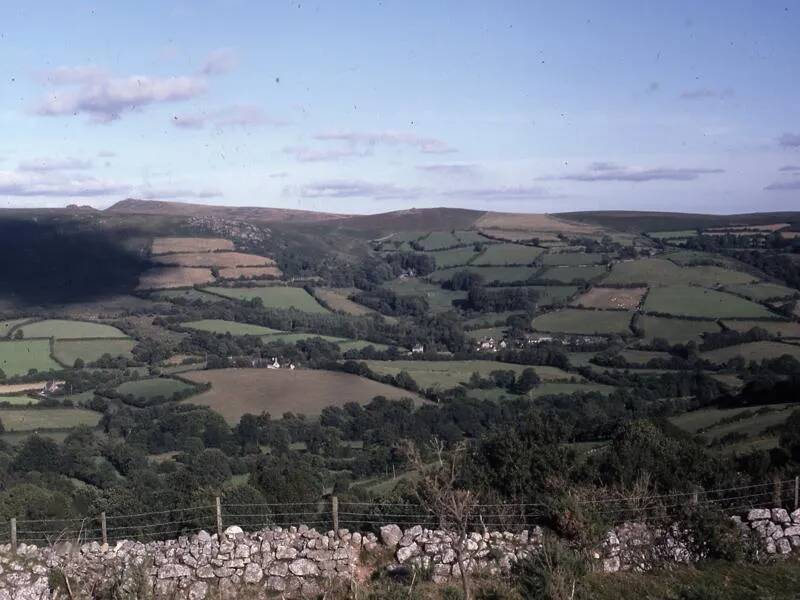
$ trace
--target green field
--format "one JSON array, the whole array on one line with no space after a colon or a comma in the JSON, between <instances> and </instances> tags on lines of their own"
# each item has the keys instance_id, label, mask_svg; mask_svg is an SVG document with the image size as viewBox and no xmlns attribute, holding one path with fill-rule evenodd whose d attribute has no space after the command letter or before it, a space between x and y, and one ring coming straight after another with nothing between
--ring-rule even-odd
<instances>
[{"instance_id":1,"label":"green field","mask_svg":"<svg viewBox=\"0 0 800 600\"><path fill-rule=\"evenodd\" d=\"M492 337L496 340L502 339L505 335L506 328L502 327L488 327L486 328L475 329L464 332L470 339L477 340Z\"/></svg>"},{"instance_id":2,"label":"green field","mask_svg":"<svg viewBox=\"0 0 800 600\"><path fill-rule=\"evenodd\" d=\"M186 328L220 334L224 334L228 333L235 336L252 335L268 335L270 334L283 333L279 330L257 325L248 324L231 321L214 319L202 320L182 323L181 325Z\"/></svg>"},{"instance_id":3,"label":"green field","mask_svg":"<svg viewBox=\"0 0 800 600\"><path fill-rule=\"evenodd\" d=\"M117 392L124 396L130 395L137 398L143 398L150 400L159 396L166 398L170 398L174 393L194 388L193 386L185 382L174 379L161 377L157 378L144 379L125 382L116 388Z\"/></svg>"},{"instance_id":4,"label":"green field","mask_svg":"<svg viewBox=\"0 0 800 600\"><path fill-rule=\"evenodd\" d=\"M317 338L320 338L326 341L337 344L342 352L355 349L358 350L371 346L378 350L387 350L389 346L384 344L362 340L357 340L317 334L300 332L295 333L287 332L277 332L279 333L261 336L262 342L265 344L277 342L288 344L294 344L300 341Z\"/></svg>"},{"instance_id":5,"label":"green field","mask_svg":"<svg viewBox=\"0 0 800 600\"><path fill-rule=\"evenodd\" d=\"M750 321L744 320L730 320L722 322L726 328L741 332L746 332L753 328L760 328L765 330L772 335L785 338L800 338L800 323L793 321L774 321L754 320Z\"/></svg>"},{"instance_id":6,"label":"green field","mask_svg":"<svg viewBox=\"0 0 800 600\"><path fill-rule=\"evenodd\" d=\"M9 404L13 406L25 406L38 404L40 402L40 398L33 398L27 395L0 395L0 404ZM0 413L0 422L2 419L2 413Z\"/></svg>"},{"instance_id":7,"label":"green field","mask_svg":"<svg viewBox=\"0 0 800 600\"><path fill-rule=\"evenodd\" d=\"M488 266L482 267L473 265L469 265L464 267L457 267L436 271L429 276L430 280L434 282L439 282L451 279L454 273L461 271L467 271L480 275L486 284L495 282L504 283L523 282L528 280L537 272L537 268L518 266Z\"/></svg>"},{"instance_id":8,"label":"green field","mask_svg":"<svg viewBox=\"0 0 800 600\"><path fill-rule=\"evenodd\" d=\"M670 344L687 343L691 341L700 342L702 333L715 333L721 331L720 326L714 321L688 320L684 319L659 317L648 315L641 315L638 319L638 324L644 331L646 339L651 340L658 338L667 340Z\"/></svg>"},{"instance_id":9,"label":"green field","mask_svg":"<svg viewBox=\"0 0 800 600\"><path fill-rule=\"evenodd\" d=\"M592 265L601 264L603 260L603 255L596 253L587 253L566 252L562 253L548 253L541 257L541 263L547 266L571 266Z\"/></svg>"},{"instance_id":10,"label":"green field","mask_svg":"<svg viewBox=\"0 0 800 600\"><path fill-rule=\"evenodd\" d=\"M54 358L62 364L71 367L79 357L86 363L94 362L106 354L116 357L121 356L127 358L132 358L132 349L136 344L136 340L126 339L89 339L79 340L55 340L54 345Z\"/></svg>"},{"instance_id":11,"label":"green field","mask_svg":"<svg viewBox=\"0 0 800 600\"><path fill-rule=\"evenodd\" d=\"M248 301L259 297L265 308L282 309L295 309L303 312L318 313L328 313L329 311L320 305L315 298L302 288L279 286L266 286L262 287L244 287L240 288L208 287L203 290L229 298Z\"/></svg>"},{"instance_id":12,"label":"green field","mask_svg":"<svg viewBox=\"0 0 800 600\"><path fill-rule=\"evenodd\" d=\"M435 312L443 312L453 309L452 301L456 300L464 300L467 296L467 292L463 291L458 291L444 290L440 286L431 284L416 278L409 278L407 279L397 279L383 284L383 287L389 289L402 296L420 296L425 298L428 302L431 310Z\"/></svg>"},{"instance_id":13,"label":"green field","mask_svg":"<svg viewBox=\"0 0 800 600\"><path fill-rule=\"evenodd\" d=\"M536 316L532 322L532 328L537 331L573 334L612 334L631 335L629 325L633 314L623 311L582 310L578 309L564 309Z\"/></svg>"},{"instance_id":14,"label":"green field","mask_svg":"<svg viewBox=\"0 0 800 600\"><path fill-rule=\"evenodd\" d=\"M706 408L685 413L674 417L670 417L669 421L680 428L690 433L696 433L702 429L708 428L724 419L728 418L747 411L755 411L763 407L759 406L749 406L747 407L739 407L730 409ZM768 407L778 410L782 410L788 407L796 406L791 404L775 404Z\"/></svg>"},{"instance_id":15,"label":"green field","mask_svg":"<svg viewBox=\"0 0 800 600\"><path fill-rule=\"evenodd\" d=\"M195 301L208 302L221 302L226 300L218 296L195 289L176 289L174 290L160 290L152 292L151 296L156 299L163 299L168 300L181 298L191 302Z\"/></svg>"},{"instance_id":16,"label":"green field","mask_svg":"<svg viewBox=\"0 0 800 600\"><path fill-rule=\"evenodd\" d=\"M466 247L454 248L447 250L432 252L428 254L434 258L437 269L449 268L454 266L465 265L479 254L471 247Z\"/></svg>"},{"instance_id":17,"label":"green field","mask_svg":"<svg viewBox=\"0 0 800 600\"><path fill-rule=\"evenodd\" d=\"M92 322L51 319L39 321L24 325L20 328L23 332L25 338L46 338L50 337L58 339L99 338L127 338L126 334L114 327L106 324Z\"/></svg>"},{"instance_id":18,"label":"green field","mask_svg":"<svg viewBox=\"0 0 800 600\"><path fill-rule=\"evenodd\" d=\"M752 276L742 272L731 270L716 266L704 266L682 267L669 260L658 258L643 259L616 263L607 277L603 280L604 284L626 285L640 283L647 284L651 286L687 285L691 284L712 287L720 285L727 285L749 283L756 279Z\"/></svg>"},{"instance_id":19,"label":"green field","mask_svg":"<svg viewBox=\"0 0 800 600\"><path fill-rule=\"evenodd\" d=\"M99 422L103 414L89 410L70 408L32 408L28 409L0 409L0 417L7 432L24 431L35 431L43 429L60 429L71 428L83 425L95 427Z\"/></svg>"},{"instance_id":20,"label":"green field","mask_svg":"<svg viewBox=\"0 0 800 600\"><path fill-rule=\"evenodd\" d=\"M735 357L740 356L747 361L760 361L764 359L770 359L779 357L785 354L792 356L796 359L800 361L800 346L778 342L766 341L757 341L718 349L701 353L701 358L708 360L714 363L723 363Z\"/></svg>"},{"instance_id":21,"label":"green field","mask_svg":"<svg viewBox=\"0 0 800 600\"><path fill-rule=\"evenodd\" d=\"M345 340L337 343L342 353L352 350L361 350L367 347L371 346L379 351L389 350L390 346L383 344L362 340Z\"/></svg>"},{"instance_id":22,"label":"green field","mask_svg":"<svg viewBox=\"0 0 800 600\"><path fill-rule=\"evenodd\" d=\"M539 296L538 301L538 306L544 306L556 303L565 303L578 291L578 287L567 285L564 286L554 285L548 286L525 286L525 289L532 289L538 292Z\"/></svg>"},{"instance_id":23,"label":"green field","mask_svg":"<svg viewBox=\"0 0 800 600\"><path fill-rule=\"evenodd\" d=\"M778 299L789 298L795 296L800 296L800 291L795 289L772 283L761 282L760 283L733 285L729 285L725 287L727 291L744 296L752 300L759 301L764 301L772 299Z\"/></svg>"},{"instance_id":24,"label":"green field","mask_svg":"<svg viewBox=\"0 0 800 600\"><path fill-rule=\"evenodd\" d=\"M636 365L646 365L651 359L669 359L670 357L669 353L665 352L644 351L632 349L625 349L619 353L628 363Z\"/></svg>"},{"instance_id":25,"label":"green field","mask_svg":"<svg viewBox=\"0 0 800 600\"><path fill-rule=\"evenodd\" d=\"M463 243L461 240L450 232L433 232L416 242L421 245L424 250L436 250L456 246Z\"/></svg>"},{"instance_id":26,"label":"green field","mask_svg":"<svg viewBox=\"0 0 800 600\"><path fill-rule=\"evenodd\" d=\"M644 310L649 312L705 318L768 318L777 316L760 305L725 292L685 285L676 285L667 287L660 287L651 289L645 301Z\"/></svg>"},{"instance_id":27,"label":"green field","mask_svg":"<svg viewBox=\"0 0 800 600\"><path fill-rule=\"evenodd\" d=\"M378 361L368 360L363 362L376 374L397 376L402 370L408 372L421 388L437 387L441 389L449 389L468 381L473 372L477 372L482 376L487 376L494 370L511 370L518 374L528 367L522 365L492 361L473 360L461 361ZM568 381L574 377L579 381L583 380L580 375L569 373L555 367L541 366L535 366L534 369L543 381Z\"/></svg>"},{"instance_id":28,"label":"green field","mask_svg":"<svg viewBox=\"0 0 800 600\"><path fill-rule=\"evenodd\" d=\"M31 339L16 341L0 341L0 367L8 377L27 374L31 368L41 372L63 369L50 355L50 341L46 339Z\"/></svg>"},{"instance_id":29,"label":"green field","mask_svg":"<svg viewBox=\"0 0 800 600\"><path fill-rule=\"evenodd\" d=\"M569 266L557 267L547 268L539 277L540 279L557 281L565 283L569 283L578 280L590 281L606 273L607 269L603 266Z\"/></svg>"},{"instance_id":30,"label":"green field","mask_svg":"<svg viewBox=\"0 0 800 600\"><path fill-rule=\"evenodd\" d=\"M9 320L0 321L0 338L6 337L13 328L29 320L30 319L15 319Z\"/></svg>"},{"instance_id":31,"label":"green field","mask_svg":"<svg viewBox=\"0 0 800 600\"><path fill-rule=\"evenodd\" d=\"M532 399L539 398L545 396L579 393L596 392L607 395L616 389L612 386L596 383L547 382L543 382L534 387L525 397ZM476 399L496 401L506 398L519 398L520 396L509 393L507 390L498 388L492 388L488 389L473 389L468 391L468 396Z\"/></svg>"},{"instance_id":32,"label":"green field","mask_svg":"<svg viewBox=\"0 0 800 600\"><path fill-rule=\"evenodd\" d=\"M484 313L479 316L465 320L463 323L465 329L477 329L482 328L504 326L510 316L521 313L513 311L507 312L494 312Z\"/></svg>"},{"instance_id":33,"label":"green field","mask_svg":"<svg viewBox=\"0 0 800 600\"><path fill-rule=\"evenodd\" d=\"M645 232L649 237L660 240L683 239L697 236L698 234L697 230L673 230L671 231L659 231Z\"/></svg>"},{"instance_id":34,"label":"green field","mask_svg":"<svg viewBox=\"0 0 800 600\"><path fill-rule=\"evenodd\" d=\"M477 265L493 265L497 266L514 265L530 265L545 251L540 248L515 244L503 243L487 246L484 251L472 264Z\"/></svg>"}]
</instances>

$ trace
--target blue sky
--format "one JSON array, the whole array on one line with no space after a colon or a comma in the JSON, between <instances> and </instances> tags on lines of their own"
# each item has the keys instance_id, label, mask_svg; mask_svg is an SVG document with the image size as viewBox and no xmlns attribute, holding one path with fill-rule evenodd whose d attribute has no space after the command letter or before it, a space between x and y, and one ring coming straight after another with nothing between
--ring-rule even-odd
<instances>
[{"instance_id":1,"label":"blue sky","mask_svg":"<svg viewBox=\"0 0 800 600\"><path fill-rule=\"evenodd\" d=\"M0 207L57 206L75 203L104 207L124 197L366 213L417 206L451 206L520 212L619 209L730 212L800 209L800 4L788 1L662 2L410 2L169 0L116 3L79 1L7 3L0 24Z\"/></svg>"}]
</instances>

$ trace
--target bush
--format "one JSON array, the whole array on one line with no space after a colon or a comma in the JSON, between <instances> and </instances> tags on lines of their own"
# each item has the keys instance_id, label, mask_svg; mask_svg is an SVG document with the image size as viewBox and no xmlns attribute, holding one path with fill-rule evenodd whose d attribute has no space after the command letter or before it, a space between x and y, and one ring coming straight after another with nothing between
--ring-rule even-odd
<instances>
[{"instance_id":1,"label":"bush","mask_svg":"<svg viewBox=\"0 0 800 600\"><path fill-rule=\"evenodd\" d=\"M587 561L583 555L568 547L562 540L547 537L544 541L541 550L525 560L521 560L514 565L512 575L523 597L547 600L571 600L579 593L581 579L589 572Z\"/></svg>"}]
</instances>

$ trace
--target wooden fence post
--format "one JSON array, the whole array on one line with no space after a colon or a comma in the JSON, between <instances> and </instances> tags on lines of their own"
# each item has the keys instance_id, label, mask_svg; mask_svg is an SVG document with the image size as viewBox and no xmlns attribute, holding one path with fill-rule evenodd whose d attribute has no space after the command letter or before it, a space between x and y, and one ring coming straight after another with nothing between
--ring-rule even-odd
<instances>
[{"instance_id":1,"label":"wooden fence post","mask_svg":"<svg viewBox=\"0 0 800 600\"><path fill-rule=\"evenodd\" d=\"M107 530L106 513L107 512L103 511L100 516L101 524L101 530L102 544L107 546L108 542Z\"/></svg>"},{"instance_id":2,"label":"wooden fence post","mask_svg":"<svg viewBox=\"0 0 800 600\"><path fill-rule=\"evenodd\" d=\"M794 509L797 510L800 506L800 476L796 476L794 483Z\"/></svg>"},{"instance_id":3,"label":"wooden fence post","mask_svg":"<svg viewBox=\"0 0 800 600\"><path fill-rule=\"evenodd\" d=\"M11 547L12 553L16 554L17 550L17 525L16 518L11 517L10 521L10 525Z\"/></svg>"},{"instance_id":4,"label":"wooden fence post","mask_svg":"<svg viewBox=\"0 0 800 600\"><path fill-rule=\"evenodd\" d=\"M338 501L338 498L335 494L331 498L331 506L332 514L333 530L338 538L339 526Z\"/></svg>"},{"instance_id":5,"label":"wooden fence post","mask_svg":"<svg viewBox=\"0 0 800 600\"><path fill-rule=\"evenodd\" d=\"M216 523L218 539L221 543L223 534L223 526L221 505L221 501L219 496L215 497L216 519Z\"/></svg>"}]
</instances>

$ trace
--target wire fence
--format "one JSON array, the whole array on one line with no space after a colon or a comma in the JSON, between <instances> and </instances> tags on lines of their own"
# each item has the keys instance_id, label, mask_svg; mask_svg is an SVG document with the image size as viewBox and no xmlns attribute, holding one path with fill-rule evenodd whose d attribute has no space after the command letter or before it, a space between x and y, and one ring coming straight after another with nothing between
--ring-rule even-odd
<instances>
[{"instance_id":1,"label":"wire fence","mask_svg":"<svg viewBox=\"0 0 800 600\"><path fill-rule=\"evenodd\" d=\"M343 501L334 496L327 499L313 502L258 504L228 504L217 498L214 504L131 514L62 519L12 519L0 523L0 543L50 545L65 541L83 543L88 542L113 543L120 540L152 541L171 539L205 530L215 534L231 524L253 531L267 527L304 525L322 531L343 528L353 531L376 532L381 526L392 523L404 528L418 525L429 528L447 527L447 520L417 504L404 503ZM751 485L665 494L590 498L575 498L562 505L555 506L545 503L483 503L472 506L468 512L468 527L475 531L519 531L547 523L557 510L579 510L610 525L631 521L644 522L674 519L688 508L713 508L734 514L757 508L784 508L795 511L800 501L800 477Z\"/></svg>"}]
</instances>

